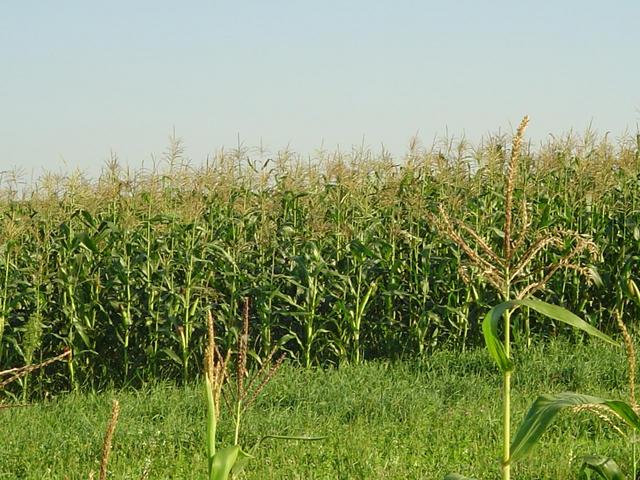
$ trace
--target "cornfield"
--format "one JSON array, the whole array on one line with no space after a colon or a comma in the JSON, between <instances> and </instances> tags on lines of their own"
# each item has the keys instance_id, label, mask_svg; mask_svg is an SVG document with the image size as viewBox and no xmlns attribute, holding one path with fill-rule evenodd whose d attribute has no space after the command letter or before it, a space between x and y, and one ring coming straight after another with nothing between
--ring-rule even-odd
<instances>
[{"instance_id":1,"label":"cornfield","mask_svg":"<svg viewBox=\"0 0 640 480\"><path fill-rule=\"evenodd\" d=\"M80 174L47 175L27 186L5 173L0 181L0 369L36 363L70 348L72 355L46 372L27 375L8 393L26 398L72 388L134 385L157 378L186 382L198 376L206 344L207 316L212 313L222 345L235 345L241 332L243 298L250 297L251 358L257 363L279 345L304 367L409 355L424 355L437 347L464 348L481 343L479 322L488 305L498 304L494 291L479 276L468 274L455 243L439 234L431 220L443 202L491 245L500 245L502 219L491 213L503 211L504 170L509 155L508 136L492 136L478 146L446 141L425 149L416 140L401 161L363 149L345 153L318 152L309 160L286 150L272 156L242 148L218 154L203 166L193 166L184 158L182 142L173 137L163 159L151 168L129 171L113 156L96 180ZM629 278L640 283L640 136L612 142L588 133L554 140L536 150L526 147L513 194L514 203L527 201L527 221L536 229L571 231L592 238L601 253L588 269L597 282L586 283L581 273L570 269L557 273L538 297L571 310L605 331L616 329L611 313L624 299ZM541 278L554 259L543 256L530 265L530 278ZM530 325L524 314L513 332L523 344ZM543 335L561 335L560 327L547 326L537 332Z\"/></svg>"}]
</instances>

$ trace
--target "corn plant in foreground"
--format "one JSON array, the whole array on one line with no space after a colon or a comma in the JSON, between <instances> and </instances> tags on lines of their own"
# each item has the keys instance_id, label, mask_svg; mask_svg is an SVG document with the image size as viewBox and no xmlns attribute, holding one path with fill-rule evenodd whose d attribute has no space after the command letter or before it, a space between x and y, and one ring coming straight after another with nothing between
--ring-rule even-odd
<instances>
[{"instance_id":1,"label":"corn plant in foreground","mask_svg":"<svg viewBox=\"0 0 640 480\"><path fill-rule=\"evenodd\" d=\"M634 280L630 277L622 280L626 283L626 299L621 299L618 306L613 314L617 324L623 336L626 354L629 395L629 404L635 413L640 410L637 403L635 391L636 379L636 353L633 340L623 320L624 308L626 303L634 303L640 306L640 292ZM620 468L615 461L611 458L600 455L589 455L581 458L582 462L580 473L590 480L594 476L607 480L625 480ZM613 421L606 413L591 406L577 407L575 410L595 410L595 413L613 426L614 430L624 438L630 440L632 448L632 478L638 478L637 437L637 430L633 430L630 439Z\"/></svg>"},{"instance_id":2,"label":"corn plant in foreground","mask_svg":"<svg viewBox=\"0 0 640 480\"><path fill-rule=\"evenodd\" d=\"M230 376L229 365L231 358L231 349L223 357L215 342L215 333L212 315L208 313L208 343L205 354L205 380L207 412L206 446L209 480L225 480L241 470L249 459L253 457L253 452L265 439L310 440L319 440L323 437L311 437L272 435L262 437L249 453L242 449L239 442L241 419L243 413L258 397L266 385L274 376L285 358L283 353L272 366L271 362L279 347L273 348L261 367L250 376L247 367L247 359L249 335L249 302L247 297L244 302L243 327L238 342L236 357L235 388L225 389L225 385ZM233 445L220 448L216 447L217 424L220 415L221 399L224 399L234 419L235 429Z\"/></svg>"},{"instance_id":3,"label":"corn plant in foreground","mask_svg":"<svg viewBox=\"0 0 640 480\"><path fill-rule=\"evenodd\" d=\"M501 232L502 252L496 249L478 232L464 222L453 220L443 207L439 207L440 217L431 216L431 220L466 254L469 264L462 269L463 278L469 278L469 273L475 273L496 290L503 302L491 309L483 319L482 330L488 350L503 375L502 398L502 480L511 479L511 465L529 452L560 410L580 406L605 407L634 427L640 429L640 419L627 403L567 392L555 395L541 395L532 405L515 435L511 439L511 378L514 367L511 351L511 320L514 310L524 306L551 319L564 323L615 345L612 339L564 308L532 298L534 293L543 289L556 272L562 269L573 269L598 280L594 270L581 267L577 258L585 251L595 256L597 249L590 239L575 232L543 228L532 232L526 198L523 192L518 211L514 207L514 198L522 142L529 119L525 116L519 126L513 141L510 158L506 166L504 201L504 221ZM532 270L532 260L551 246L560 251L556 260L541 271ZM455 473L444 477L448 480L467 478ZM501 325L503 338L501 340L499 331Z\"/></svg>"},{"instance_id":4,"label":"corn plant in foreground","mask_svg":"<svg viewBox=\"0 0 640 480\"><path fill-rule=\"evenodd\" d=\"M580 474L590 480L593 476L607 480L624 480L625 478L620 468L614 459L600 455L588 455L581 458L582 464L580 470ZM622 319L621 313L622 307L619 311L615 311L614 316L623 335L627 359L629 395L629 404L634 412L638 413L638 407L635 396L635 384L636 356L632 338L627 328ZM584 411L591 411L613 427L614 431L624 438L628 438L623 431L609 415L607 411L595 405L581 405L572 409L577 412ZM631 444L632 442L632 478L637 478L636 437L637 433L635 429L632 432ZM640 294L637 299L640 301Z\"/></svg>"},{"instance_id":5,"label":"corn plant in foreground","mask_svg":"<svg viewBox=\"0 0 640 480\"><path fill-rule=\"evenodd\" d=\"M632 478L638 478L638 463L636 447L637 433L640 426L637 414L639 410L635 395L636 373L636 355L633 340L622 318L625 302L622 302L618 310L614 311L614 316L623 336L627 360L627 366L629 393L629 402L609 401L594 397L590 397L567 393L555 396L542 396L538 398L531 408L520 430L530 427L531 420L538 421L545 425L550 422L554 413L554 408L558 409L567 406L574 412L590 412L606 422L623 438L629 440L628 436L618 425L617 419L632 427L632 435L630 440L632 445ZM614 459L600 455L587 455L578 459L582 462L579 472L580 476L590 480L594 478L600 478L604 480L625 480L624 474ZM636 289L633 280L628 280L628 296L631 300L640 305L640 292ZM555 402L555 406L544 406L545 397L549 397ZM547 408L549 418L545 418L539 410Z\"/></svg>"}]
</instances>

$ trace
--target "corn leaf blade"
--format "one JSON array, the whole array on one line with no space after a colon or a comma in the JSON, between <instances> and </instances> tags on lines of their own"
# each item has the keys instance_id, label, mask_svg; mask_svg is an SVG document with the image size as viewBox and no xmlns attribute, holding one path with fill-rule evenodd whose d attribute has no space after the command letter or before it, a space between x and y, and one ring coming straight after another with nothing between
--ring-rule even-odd
<instances>
[{"instance_id":1,"label":"corn leaf blade","mask_svg":"<svg viewBox=\"0 0 640 480\"><path fill-rule=\"evenodd\" d=\"M487 348L490 354L499 367L502 372L513 370L513 362L507 357L504 343L502 341L499 336L499 329L501 318L507 310L522 306L526 306L551 319L562 322L573 327L616 346L617 344L613 339L586 322L576 315L562 307L550 304L540 300L534 299L524 299L520 300L513 300L499 304L491 309L485 316L482 326L483 334Z\"/></svg>"},{"instance_id":2,"label":"corn leaf blade","mask_svg":"<svg viewBox=\"0 0 640 480\"><path fill-rule=\"evenodd\" d=\"M583 462L580 471L581 476L583 475L590 479L591 477L590 473L593 472L599 478L606 480L625 480L625 477L616 462L612 458L596 455L582 457Z\"/></svg>"},{"instance_id":3,"label":"corn leaf blade","mask_svg":"<svg viewBox=\"0 0 640 480\"><path fill-rule=\"evenodd\" d=\"M492 308L485 316L482 326L483 334L488 351L502 372L513 371L513 361L507 356L504 344L499 337L499 323L503 315L509 308L513 308L513 302L505 302Z\"/></svg>"},{"instance_id":4,"label":"corn leaf blade","mask_svg":"<svg viewBox=\"0 0 640 480\"><path fill-rule=\"evenodd\" d=\"M216 451L215 445L217 424L215 400L214 400L211 382L208 375L205 375L205 383L207 406L207 418L206 441L206 447L209 470L211 472L214 458Z\"/></svg>"},{"instance_id":5,"label":"corn leaf blade","mask_svg":"<svg viewBox=\"0 0 640 480\"><path fill-rule=\"evenodd\" d=\"M614 400L609 400L587 395L578 394L573 392L564 392L556 395L547 394L539 396L533 403L517 431L511 444L511 455L509 463L513 463L527 455L539 440L546 429L552 422L557 414L563 409L583 405L603 405L609 408L628 425L640 431L640 418L626 402Z\"/></svg>"},{"instance_id":6,"label":"corn leaf blade","mask_svg":"<svg viewBox=\"0 0 640 480\"><path fill-rule=\"evenodd\" d=\"M249 457L251 457L242 450L239 445L234 445L219 449L213 457L209 474L209 480L228 480L231 471L236 463Z\"/></svg>"}]
</instances>

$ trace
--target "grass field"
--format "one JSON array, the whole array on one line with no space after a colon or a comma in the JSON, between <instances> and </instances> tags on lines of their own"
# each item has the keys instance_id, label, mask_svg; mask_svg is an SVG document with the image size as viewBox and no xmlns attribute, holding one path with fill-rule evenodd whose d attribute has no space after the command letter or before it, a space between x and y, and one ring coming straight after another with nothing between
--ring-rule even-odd
<instances>
[{"instance_id":1,"label":"grass field","mask_svg":"<svg viewBox=\"0 0 640 480\"><path fill-rule=\"evenodd\" d=\"M484 479L499 478L500 376L485 349L463 352L441 352L422 360L391 362L380 361L332 369L306 369L286 364L243 420L242 443L249 446L266 434L321 435L327 438L317 442L265 441L241 477L248 479L440 479L451 470ZM203 440L205 428L205 408L202 384L183 386L154 385L139 391L109 391L99 394L69 394L29 407L0 410L0 436L3 440L0 470L1 479L88 479L90 470L98 471L102 441L112 398L118 398L122 406L109 467L111 479L128 479L154 479L186 479L207 477ZM571 390L617 398L627 398L626 364L623 350L600 343L579 344L552 340L545 345L514 353L521 368L514 373L514 422L519 422L528 405L539 393ZM594 453L613 456L627 473L631 471L631 443L591 414L561 415L532 456L513 468L516 479L574 479L579 465L567 460ZM222 444L231 442L233 426L223 415L221 428Z\"/></svg>"}]
</instances>

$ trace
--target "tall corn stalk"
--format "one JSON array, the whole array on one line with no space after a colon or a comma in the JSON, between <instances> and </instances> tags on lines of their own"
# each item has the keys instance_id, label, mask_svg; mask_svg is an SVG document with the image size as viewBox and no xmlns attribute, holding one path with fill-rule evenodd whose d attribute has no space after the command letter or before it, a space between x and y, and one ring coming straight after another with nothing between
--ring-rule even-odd
<instances>
[{"instance_id":1,"label":"tall corn stalk","mask_svg":"<svg viewBox=\"0 0 640 480\"><path fill-rule=\"evenodd\" d=\"M529 118L525 116L519 126L514 137L509 160L506 166L504 189L504 203L501 251L494 249L483 235L462 221L453 219L442 205L439 210L440 217L431 216L432 221L464 252L469 263L461 268L461 274L467 282L472 273L476 274L497 291L506 307L501 309L503 337L501 356L503 360L502 405L502 480L509 480L511 476L511 386L512 368L511 339L512 309L521 304L534 305L523 301L544 288L555 273L562 269L573 269L590 277L592 272L576 263L580 255L586 251L594 257L597 253L596 246L589 238L571 231L541 229L532 232L527 202L524 197L518 207L514 206L514 192L516 187L522 144ZM531 264L535 257L550 247L565 249L568 243L571 247L562 252L560 258L537 274L530 271ZM497 346L487 343L490 349Z\"/></svg>"}]
</instances>

